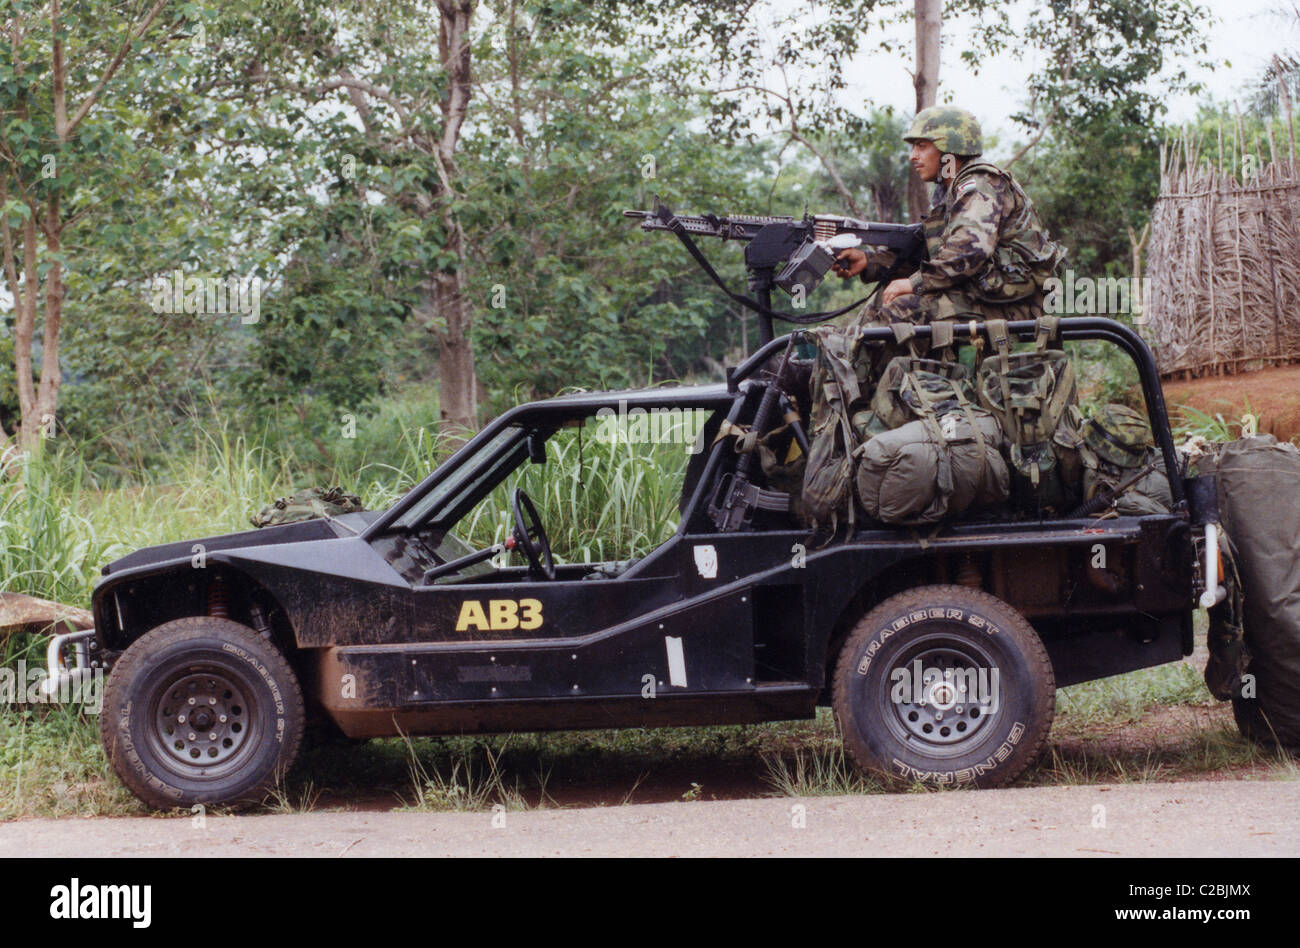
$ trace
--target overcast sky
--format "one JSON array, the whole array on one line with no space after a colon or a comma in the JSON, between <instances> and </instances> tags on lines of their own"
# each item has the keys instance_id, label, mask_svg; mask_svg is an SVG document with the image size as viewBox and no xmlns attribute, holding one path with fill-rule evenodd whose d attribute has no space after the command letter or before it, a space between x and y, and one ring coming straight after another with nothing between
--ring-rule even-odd
<instances>
[{"instance_id":1,"label":"overcast sky","mask_svg":"<svg viewBox=\"0 0 1300 948\"><path fill-rule=\"evenodd\" d=\"M1274 52L1300 49L1300 30L1290 21L1272 12L1290 4L1291 0L1201 0L1213 13L1215 21L1210 31L1210 56L1231 63L1214 70L1196 69L1191 72L1220 100L1243 98L1242 89L1258 77ZM1032 55L1020 62L1007 55L989 62L977 77L965 68L958 55L962 47L959 21L944 24L945 39L940 74L941 94L956 87L974 93L954 96L954 103L972 109L988 131L1000 130L1003 134L993 156L1009 154L1014 127L1004 118L1022 105L1023 97L1018 90L1033 65ZM856 78L853 91L859 105L865 97L880 105L890 104L907 116L914 109L914 94L907 68L911 65L910 52L905 63L900 55L878 54L859 57L848 73ZM1195 115L1197 98L1183 96L1170 103L1169 119L1176 122ZM910 23L896 27L896 36L910 47L914 30Z\"/></svg>"}]
</instances>

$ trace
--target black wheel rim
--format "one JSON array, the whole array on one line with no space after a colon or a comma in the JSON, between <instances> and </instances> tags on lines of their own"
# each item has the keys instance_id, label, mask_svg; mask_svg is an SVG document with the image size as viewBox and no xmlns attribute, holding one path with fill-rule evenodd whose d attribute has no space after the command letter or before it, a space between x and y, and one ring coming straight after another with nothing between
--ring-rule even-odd
<instances>
[{"instance_id":1,"label":"black wheel rim","mask_svg":"<svg viewBox=\"0 0 1300 948\"><path fill-rule=\"evenodd\" d=\"M972 752L997 731L1004 713L1005 701L999 667L990 651L961 637L936 633L911 642L890 665L879 687L879 713L893 737L916 752L929 757L956 758Z\"/></svg>"},{"instance_id":2,"label":"black wheel rim","mask_svg":"<svg viewBox=\"0 0 1300 948\"><path fill-rule=\"evenodd\" d=\"M150 747L163 767L187 777L219 778L238 768L257 745L260 736L254 692L244 680L225 669L190 667L167 677L154 691L149 703L150 715L148 733Z\"/></svg>"}]
</instances>

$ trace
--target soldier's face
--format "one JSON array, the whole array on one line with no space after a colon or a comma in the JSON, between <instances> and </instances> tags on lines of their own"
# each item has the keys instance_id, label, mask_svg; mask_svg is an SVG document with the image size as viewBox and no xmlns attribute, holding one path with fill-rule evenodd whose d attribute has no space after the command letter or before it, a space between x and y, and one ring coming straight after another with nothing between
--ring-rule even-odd
<instances>
[{"instance_id":1,"label":"soldier's face","mask_svg":"<svg viewBox=\"0 0 1300 948\"><path fill-rule=\"evenodd\" d=\"M912 144L910 159L912 166L922 180L926 182L932 182L938 179L941 163L941 153L932 141L924 140L918 140Z\"/></svg>"}]
</instances>

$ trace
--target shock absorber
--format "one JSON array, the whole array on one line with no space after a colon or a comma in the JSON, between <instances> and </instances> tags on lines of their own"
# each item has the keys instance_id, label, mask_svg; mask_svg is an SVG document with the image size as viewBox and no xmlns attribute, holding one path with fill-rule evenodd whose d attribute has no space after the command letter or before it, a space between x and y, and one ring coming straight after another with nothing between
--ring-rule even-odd
<instances>
[{"instance_id":1,"label":"shock absorber","mask_svg":"<svg viewBox=\"0 0 1300 948\"><path fill-rule=\"evenodd\" d=\"M228 605L224 580L220 575L215 575L209 584L208 590L207 613L210 617L223 618L229 618Z\"/></svg>"}]
</instances>

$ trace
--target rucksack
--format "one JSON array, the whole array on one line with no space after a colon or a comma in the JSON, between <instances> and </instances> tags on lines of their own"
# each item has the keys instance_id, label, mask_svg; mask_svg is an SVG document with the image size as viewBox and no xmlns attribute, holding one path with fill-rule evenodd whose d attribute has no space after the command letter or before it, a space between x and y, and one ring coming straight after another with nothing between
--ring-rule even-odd
<instances>
[{"instance_id":1,"label":"rucksack","mask_svg":"<svg viewBox=\"0 0 1300 948\"><path fill-rule=\"evenodd\" d=\"M863 442L855 452L855 486L859 502L870 517L891 525L931 524L962 513L972 506L987 506L1007 500L1008 472L999 450L1002 438L996 419L975 404L968 368L953 358L951 323L932 323L931 348L942 350L942 357L896 356L886 364L871 399L872 424L863 434Z\"/></svg>"},{"instance_id":2,"label":"rucksack","mask_svg":"<svg viewBox=\"0 0 1300 948\"><path fill-rule=\"evenodd\" d=\"M302 489L287 497L279 498L264 507L256 514L249 518L254 527L261 528L266 526L290 523L360 511L364 509L359 498L337 486L326 489L315 487Z\"/></svg>"},{"instance_id":3,"label":"rucksack","mask_svg":"<svg viewBox=\"0 0 1300 948\"><path fill-rule=\"evenodd\" d=\"M1174 503L1162 456L1155 448L1149 423L1142 414L1124 405L1107 404L1081 425L1082 444L1078 446L1083 468L1082 490L1084 503L1106 491L1112 491L1124 484L1138 471L1150 465L1155 467L1115 497L1114 506L1118 514L1136 516L1167 513Z\"/></svg>"},{"instance_id":4,"label":"rucksack","mask_svg":"<svg viewBox=\"0 0 1300 948\"><path fill-rule=\"evenodd\" d=\"M1065 351L1047 346L1057 338L1057 319L1039 318L1034 350L1012 353L1005 320L987 320L986 325L994 351L984 358L977 372L977 387L980 404L998 418L1009 445L1008 455L1013 503L1022 511L1040 516L1050 511L1060 513L1077 506L1081 492L1082 464L1078 449L1082 441L1078 428L1082 420L1077 404L1076 378L1071 361Z\"/></svg>"},{"instance_id":5,"label":"rucksack","mask_svg":"<svg viewBox=\"0 0 1300 948\"><path fill-rule=\"evenodd\" d=\"M1006 501L1009 488L1007 468L997 446L1002 437L997 420L984 410L967 406L940 416L931 416L874 436L855 451L856 468L855 485L859 502L870 517L890 525L917 525L934 523L961 514L973 507L985 507Z\"/></svg>"},{"instance_id":6,"label":"rucksack","mask_svg":"<svg viewBox=\"0 0 1300 948\"><path fill-rule=\"evenodd\" d=\"M836 327L822 327L802 332L804 340L816 346L817 353L810 384L810 417L809 452L804 469L801 493L801 509L815 527L827 526L834 532L842 515L853 521L852 484L852 453L858 441L852 423L853 414L863 408L864 398L853 360L855 341L852 334Z\"/></svg>"},{"instance_id":7,"label":"rucksack","mask_svg":"<svg viewBox=\"0 0 1300 948\"><path fill-rule=\"evenodd\" d=\"M876 418L888 431L928 416L939 416L974 402L975 398L968 371L960 362L898 355L887 364L871 398L871 408Z\"/></svg>"}]
</instances>

